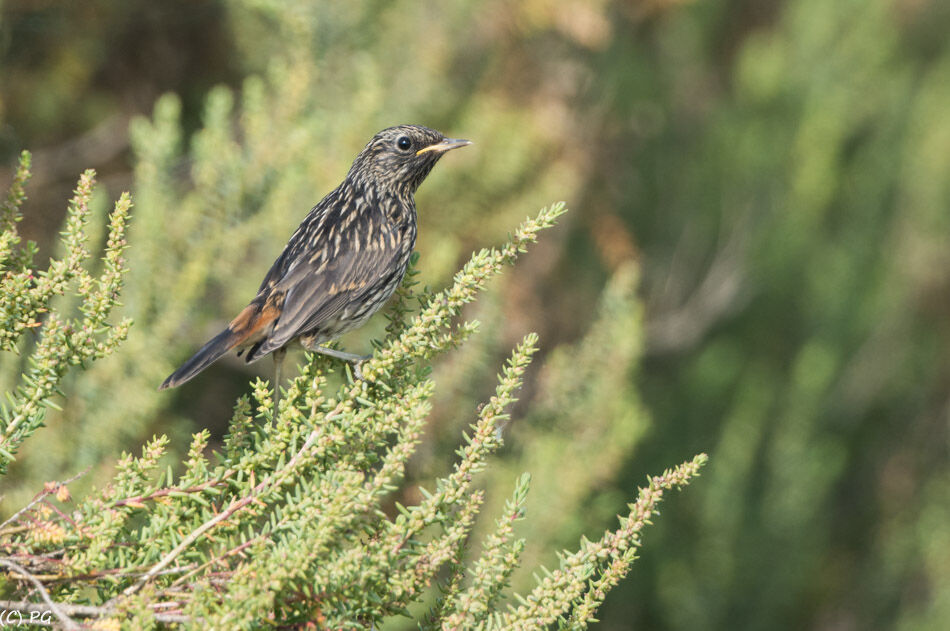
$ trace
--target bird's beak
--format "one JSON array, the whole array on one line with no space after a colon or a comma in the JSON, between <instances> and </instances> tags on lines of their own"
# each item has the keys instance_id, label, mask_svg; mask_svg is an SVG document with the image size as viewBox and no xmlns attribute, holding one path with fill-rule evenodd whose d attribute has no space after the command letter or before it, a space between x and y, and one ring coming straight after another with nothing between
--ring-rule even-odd
<instances>
[{"instance_id":1,"label":"bird's beak","mask_svg":"<svg viewBox=\"0 0 950 631\"><path fill-rule=\"evenodd\" d=\"M441 153L457 148L463 147L472 144L471 141L463 139L456 139L446 138L440 142L424 147L416 152L417 156L430 151Z\"/></svg>"}]
</instances>

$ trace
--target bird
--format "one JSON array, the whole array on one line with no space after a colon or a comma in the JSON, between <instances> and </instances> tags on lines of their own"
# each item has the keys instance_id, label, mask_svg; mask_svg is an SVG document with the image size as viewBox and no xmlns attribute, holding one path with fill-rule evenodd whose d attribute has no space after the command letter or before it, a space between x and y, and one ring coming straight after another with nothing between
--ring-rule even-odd
<instances>
[{"instance_id":1,"label":"bird","mask_svg":"<svg viewBox=\"0 0 950 631\"><path fill-rule=\"evenodd\" d=\"M309 211L265 276L254 298L229 324L167 378L158 389L163 390L184 384L233 349L249 363L269 354L274 356L275 400L278 396L281 366L288 347L296 342L307 349L351 363L360 379L359 364L369 357L321 346L364 324L392 295L405 275L416 240L417 222L414 194L439 159L448 151L472 144L469 140L449 138L438 131L419 125L400 125L380 131L364 146L341 183Z\"/></svg>"}]
</instances>

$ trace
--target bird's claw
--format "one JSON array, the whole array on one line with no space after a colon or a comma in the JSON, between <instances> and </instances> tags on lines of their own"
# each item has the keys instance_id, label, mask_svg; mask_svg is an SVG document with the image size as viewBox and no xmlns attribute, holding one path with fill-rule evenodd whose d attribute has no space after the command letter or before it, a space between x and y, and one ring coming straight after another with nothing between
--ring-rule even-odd
<instances>
[{"instance_id":1,"label":"bird's claw","mask_svg":"<svg viewBox=\"0 0 950 631\"><path fill-rule=\"evenodd\" d=\"M352 360L349 362L352 369L354 379L357 381L363 381L364 377L361 368L362 363L372 358L372 355L363 355L365 356L360 356L356 359Z\"/></svg>"}]
</instances>

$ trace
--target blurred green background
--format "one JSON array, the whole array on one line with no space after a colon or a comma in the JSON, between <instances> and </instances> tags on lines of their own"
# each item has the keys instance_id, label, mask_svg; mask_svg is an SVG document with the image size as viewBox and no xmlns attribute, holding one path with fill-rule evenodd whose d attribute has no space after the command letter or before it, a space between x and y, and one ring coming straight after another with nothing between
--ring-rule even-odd
<instances>
[{"instance_id":1,"label":"blurred green background","mask_svg":"<svg viewBox=\"0 0 950 631\"><path fill-rule=\"evenodd\" d=\"M100 171L100 208L129 188L135 197L125 308L137 324L120 352L66 383L67 405L27 444L3 486L3 514L21 505L45 482L93 466L84 484L101 484L121 450L135 450L153 433L167 433L180 454L198 426L224 433L230 409L253 375L270 376L270 363L222 362L180 390L158 394L159 381L243 306L305 212L341 179L353 157L376 130L395 123L418 122L477 144L444 160L419 192L421 279L441 286L474 248L499 242L525 215L562 198L573 210L501 283L494 283L474 314L484 325L476 341L436 367L437 405L412 475L422 481L446 469L461 428L491 388L496 364L526 331L539 330L544 351L510 429L509 444L486 479L498 507L523 469L535 476L527 520L528 560L555 564L553 551L610 527L645 476L706 450L712 458L701 481L666 504L631 575L608 598L599 629L947 629L950 623L950 4L942 0L580 0L372 2L9 0L0 3L0 183L7 184L18 151L33 150L35 171L22 232L51 254L70 190L84 167ZM362 353L385 324L381 317L343 343ZM19 366L5 357L0 386L8 391Z\"/></svg>"}]
</instances>

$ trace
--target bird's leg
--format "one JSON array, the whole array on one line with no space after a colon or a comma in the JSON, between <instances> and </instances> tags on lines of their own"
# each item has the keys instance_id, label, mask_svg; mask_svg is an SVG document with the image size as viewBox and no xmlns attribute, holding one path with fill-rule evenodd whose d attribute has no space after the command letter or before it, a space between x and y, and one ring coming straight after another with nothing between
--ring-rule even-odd
<instances>
[{"instance_id":1,"label":"bird's leg","mask_svg":"<svg viewBox=\"0 0 950 631\"><path fill-rule=\"evenodd\" d=\"M280 394L281 374L283 362L287 351L285 347L281 347L272 353L274 360L274 382L273 386L274 390L274 415L276 416L280 399Z\"/></svg>"},{"instance_id":2,"label":"bird's leg","mask_svg":"<svg viewBox=\"0 0 950 631\"><path fill-rule=\"evenodd\" d=\"M311 343L301 342L305 349L311 352L315 352L339 359L350 363L353 369L356 379L361 380L363 379L360 367L361 363L371 358L371 355L359 355L321 346L315 343Z\"/></svg>"}]
</instances>

